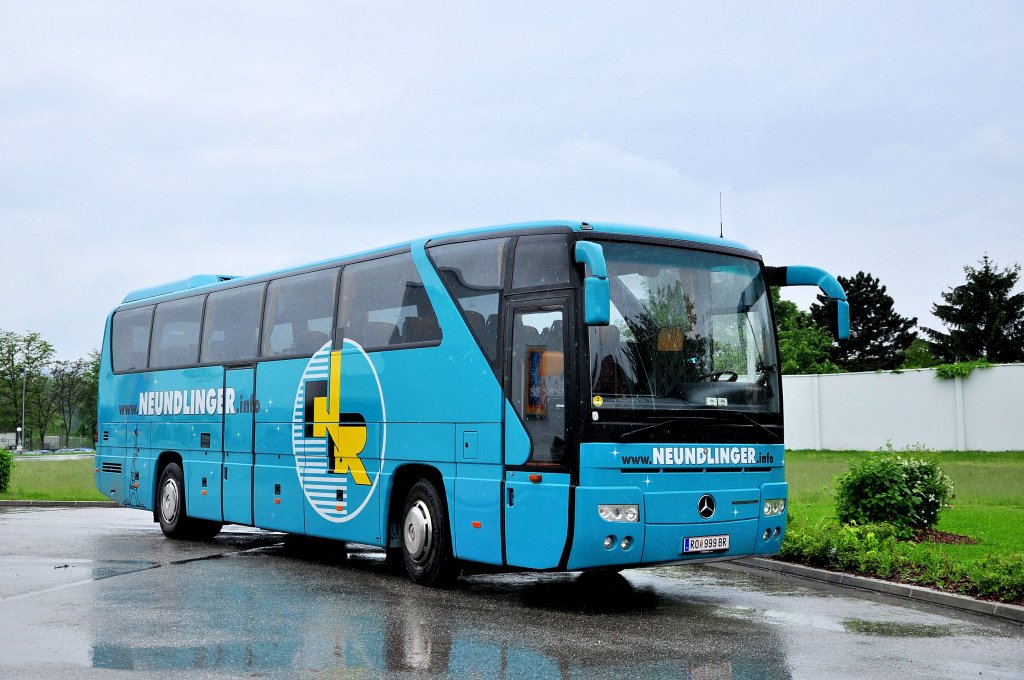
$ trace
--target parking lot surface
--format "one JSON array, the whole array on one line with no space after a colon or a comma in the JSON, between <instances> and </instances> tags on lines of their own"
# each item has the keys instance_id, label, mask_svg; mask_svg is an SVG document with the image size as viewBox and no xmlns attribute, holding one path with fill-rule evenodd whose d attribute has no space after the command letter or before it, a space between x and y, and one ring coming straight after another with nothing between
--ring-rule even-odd
<instances>
[{"instance_id":1,"label":"parking lot surface","mask_svg":"<svg viewBox=\"0 0 1024 680\"><path fill-rule=\"evenodd\" d=\"M464 576L453 590L428 590L386 570L380 551L285 540L281 534L230 526L210 543L165 540L148 512L93 507L71 510L6 509L0 516L0 678L68 677L160 677L187 672L190 677L307 677L600 678L643 677L688 678L956 677L1017 678L1024 676L1024 629L1012 623L790 579L709 567L675 567L626 571L620 576L565 574L510 574Z\"/></svg>"}]
</instances>

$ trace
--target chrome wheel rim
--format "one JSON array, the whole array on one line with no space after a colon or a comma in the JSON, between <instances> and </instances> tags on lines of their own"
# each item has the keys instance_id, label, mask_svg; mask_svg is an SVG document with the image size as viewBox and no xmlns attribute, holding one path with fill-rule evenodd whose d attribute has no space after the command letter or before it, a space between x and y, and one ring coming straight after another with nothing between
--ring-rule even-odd
<instances>
[{"instance_id":1,"label":"chrome wheel rim","mask_svg":"<svg viewBox=\"0 0 1024 680\"><path fill-rule=\"evenodd\" d=\"M174 480L169 478L165 481L161 495L161 515L166 523L173 523L176 518L178 510L179 494L178 487Z\"/></svg>"},{"instance_id":2,"label":"chrome wheel rim","mask_svg":"<svg viewBox=\"0 0 1024 680\"><path fill-rule=\"evenodd\" d=\"M429 554L432 543L432 536L433 532L430 512L423 500L417 500L409 509L405 518L403 532L404 543L407 552L414 562L422 563Z\"/></svg>"}]
</instances>

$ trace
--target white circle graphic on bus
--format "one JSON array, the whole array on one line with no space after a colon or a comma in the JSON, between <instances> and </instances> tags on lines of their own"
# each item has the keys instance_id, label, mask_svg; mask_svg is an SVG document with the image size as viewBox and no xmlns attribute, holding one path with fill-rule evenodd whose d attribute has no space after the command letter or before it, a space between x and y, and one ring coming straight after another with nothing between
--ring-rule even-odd
<instances>
[{"instance_id":1,"label":"white circle graphic on bus","mask_svg":"<svg viewBox=\"0 0 1024 680\"><path fill-rule=\"evenodd\" d=\"M292 442L298 477L306 499L321 517L332 522L346 522L358 516L375 492L386 447L386 418L383 393L376 370L369 356L358 343L345 338L342 350L332 350L330 341L313 355L301 376L295 398L292 426Z\"/></svg>"}]
</instances>

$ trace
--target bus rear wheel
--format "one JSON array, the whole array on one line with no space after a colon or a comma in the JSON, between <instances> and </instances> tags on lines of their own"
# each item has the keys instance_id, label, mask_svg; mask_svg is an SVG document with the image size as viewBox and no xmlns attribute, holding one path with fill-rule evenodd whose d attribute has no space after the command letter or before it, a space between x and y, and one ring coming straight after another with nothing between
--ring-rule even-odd
<instances>
[{"instance_id":1,"label":"bus rear wheel","mask_svg":"<svg viewBox=\"0 0 1024 680\"><path fill-rule=\"evenodd\" d=\"M404 506L402 526L402 551L406 570L413 581L421 585L443 587L451 584L459 576L459 570L453 556L450 530L443 497L439 493L432 482L422 479L411 487Z\"/></svg>"},{"instance_id":2,"label":"bus rear wheel","mask_svg":"<svg viewBox=\"0 0 1024 680\"><path fill-rule=\"evenodd\" d=\"M189 518L186 511L184 479L181 467L177 463L173 462L165 466L161 474L156 502L158 519L164 534L169 538L182 539L210 539L222 529L222 523Z\"/></svg>"},{"instance_id":3,"label":"bus rear wheel","mask_svg":"<svg viewBox=\"0 0 1024 680\"><path fill-rule=\"evenodd\" d=\"M186 538L188 533L187 528L188 524L186 515L184 491L183 473L179 465L172 462L165 466L161 475L158 487L157 502L157 514L163 533L170 538Z\"/></svg>"}]
</instances>

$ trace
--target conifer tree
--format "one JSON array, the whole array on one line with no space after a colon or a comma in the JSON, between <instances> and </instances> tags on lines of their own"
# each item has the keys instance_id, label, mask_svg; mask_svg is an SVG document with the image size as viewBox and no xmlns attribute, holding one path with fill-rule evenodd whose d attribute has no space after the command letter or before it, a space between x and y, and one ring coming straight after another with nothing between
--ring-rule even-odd
<instances>
[{"instance_id":1,"label":"conifer tree","mask_svg":"<svg viewBox=\"0 0 1024 680\"><path fill-rule=\"evenodd\" d=\"M862 271L851 278L839 276L838 280L846 292L850 308L850 338L833 346L831 352L832 361L846 371L868 371L897 369L904 364L906 351L917 337L913 330L917 322L916 318L903 317L894 310L894 301L878 278ZM818 325L828 327L827 309L823 306L826 298L819 294L818 299L821 304L811 305L811 316Z\"/></svg>"},{"instance_id":2,"label":"conifer tree","mask_svg":"<svg viewBox=\"0 0 1024 680\"><path fill-rule=\"evenodd\" d=\"M953 362L982 359L998 363L1024 361L1024 292L1014 293L1021 273L1020 263L1001 270L986 254L980 262L980 268L965 266L966 282L941 294L944 304L933 304L933 314L942 321L948 332L925 328L935 351L944 361Z\"/></svg>"}]
</instances>

